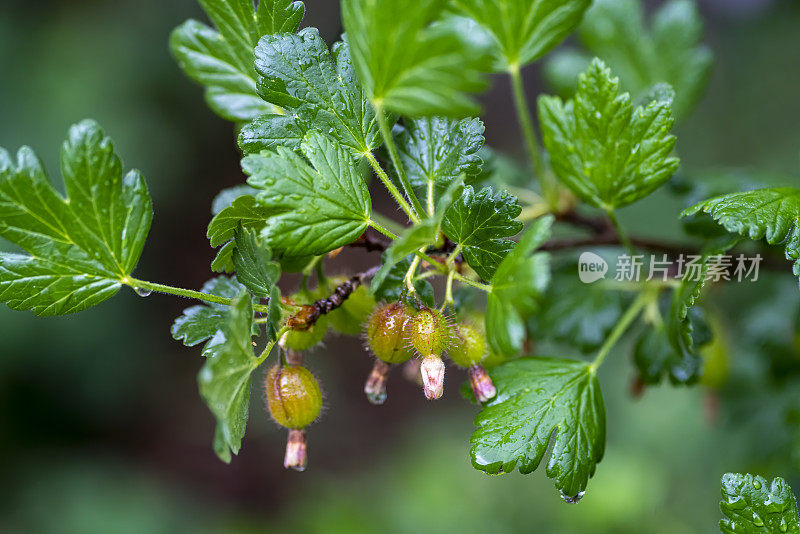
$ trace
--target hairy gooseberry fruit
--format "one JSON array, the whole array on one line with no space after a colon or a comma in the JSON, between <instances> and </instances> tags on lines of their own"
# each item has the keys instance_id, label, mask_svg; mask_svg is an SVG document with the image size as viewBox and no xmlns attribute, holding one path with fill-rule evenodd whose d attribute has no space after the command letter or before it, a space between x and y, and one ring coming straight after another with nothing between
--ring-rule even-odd
<instances>
[{"instance_id":1,"label":"hairy gooseberry fruit","mask_svg":"<svg viewBox=\"0 0 800 534\"><path fill-rule=\"evenodd\" d=\"M329 323L332 328L341 333L347 335L357 335L361 330L363 325L375 308L376 303L369 291L365 286L361 285L354 290L344 301L340 307L327 314L329 318ZM331 280L333 285L338 285L347 280L342 278L335 278Z\"/></svg>"},{"instance_id":2,"label":"hairy gooseberry fruit","mask_svg":"<svg viewBox=\"0 0 800 534\"><path fill-rule=\"evenodd\" d=\"M399 302L378 306L370 316L366 324L366 342L368 347L375 355L379 359L387 363L394 364L401 363L410 359L414 355L407 342L408 328L411 321L410 308Z\"/></svg>"},{"instance_id":3,"label":"hairy gooseberry fruit","mask_svg":"<svg viewBox=\"0 0 800 534\"><path fill-rule=\"evenodd\" d=\"M268 410L276 423L289 429L284 466L300 471L304 470L307 464L307 455L304 428L311 423L319 416L322 406L322 394L316 378L304 367L297 365L275 365L268 371L265 383Z\"/></svg>"},{"instance_id":4,"label":"hairy gooseberry fruit","mask_svg":"<svg viewBox=\"0 0 800 534\"><path fill-rule=\"evenodd\" d=\"M304 367L296 365L275 365L268 371L265 383L266 394L269 411L275 422L284 427L291 429L302 429L311 423L319 416L322 406L322 397L319 385L313 374Z\"/></svg>"},{"instance_id":5,"label":"hairy gooseberry fruit","mask_svg":"<svg viewBox=\"0 0 800 534\"><path fill-rule=\"evenodd\" d=\"M471 324L462 323L455 326L455 334L451 346L448 350L448 354L453 362L460 367L468 368L472 365L481 363L488 354L486 339L481 331Z\"/></svg>"},{"instance_id":6,"label":"hairy gooseberry fruit","mask_svg":"<svg viewBox=\"0 0 800 534\"><path fill-rule=\"evenodd\" d=\"M411 345L416 349L423 358L429 355L440 355L445 350L449 348L453 340L453 329L451 323L442 313L437 310L427 308L423 308L414 317L409 327L409 337Z\"/></svg>"}]
</instances>

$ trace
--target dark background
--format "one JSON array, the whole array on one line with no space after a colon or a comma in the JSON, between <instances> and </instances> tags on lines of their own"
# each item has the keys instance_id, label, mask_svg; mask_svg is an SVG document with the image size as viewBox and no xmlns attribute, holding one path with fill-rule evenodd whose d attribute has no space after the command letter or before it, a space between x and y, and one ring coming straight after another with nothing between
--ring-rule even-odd
<instances>
[{"instance_id":1,"label":"dark background","mask_svg":"<svg viewBox=\"0 0 800 534\"><path fill-rule=\"evenodd\" d=\"M625 351L617 351L601 372L609 421L607 452L584 500L576 507L562 503L541 469L531 476L488 477L470 468L467 451L475 408L460 400L458 370L449 371L445 399L430 405L416 388L396 375L385 407L370 407L361 392L370 364L357 339L333 338L307 359L326 390L326 412L309 432L310 469L302 474L282 470L284 433L268 420L256 387L244 449L229 466L218 461L210 448L214 421L197 394L195 378L200 364L199 350L188 349L170 339L170 323L189 302L157 294L144 299L125 289L111 301L79 315L45 319L0 308L0 532L88 533L261 532L296 526L302 532L502 532L506 531L652 533L716 532L719 475L726 471L756 469L766 475L797 476L789 448L772 461L772 435L783 422L771 397L748 405L748 425L725 407L726 394L703 388L652 388L636 402L627 394L632 371ZM242 183L232 125L214 116L204 105L201 90L182 75L167 51L168 32L188 17L205 19L193 0L56 1L3 0L0 10L0 145L12 151L24 143L33 146L57 182L59 148L69 125L87 116L98 120L115 141L126 163L144 171L154 200L155 218L137 277L194 288L209 278L212 252L205 237L211 200L221 188ZM677 132L684 171L740 167L770 173L783 183L797 183L800 169L800 8L795 1L704 0L700 5L707 24L706 41L716 55L713 78L703 102ZM522 153L507 81L498 77L484 99L487 144L521 157ZM786 320L750 306L750 295L768 296L768 304L796 310L796 278L776 276L731 297L724 314L756 317L773 326ZM681 205L664 194L622 213L637 234L670 235ZM341 32L336 1L308 0L304 25L317 26L329 44ZM760 373L759 352L737 346L734 334L729 338L734 369ZM355 253L330 265L342 273L378 260L365 253ZM543 89L537 65L525 71L531 101Z\"/></svg>"}]
</instances>

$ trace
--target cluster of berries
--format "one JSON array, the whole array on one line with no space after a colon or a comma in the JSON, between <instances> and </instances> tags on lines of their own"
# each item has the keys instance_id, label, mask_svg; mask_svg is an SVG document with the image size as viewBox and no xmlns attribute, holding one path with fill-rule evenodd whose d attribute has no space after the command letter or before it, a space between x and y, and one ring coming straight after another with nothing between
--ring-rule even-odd
<instances>
[{"instance_id":1,"label":"cluster of berries","mask_svg":"<svg viewBox=\"0 0 800 534\"><path fill-rule=\"evenodd\" d=\"M457 366L467 369L473 393L479 402L486 402L497 394L491 379L481 364L489 355L486 339L478 327L468 323L455 323L440 311L426 307L416 310L405 303L394 302L376 306L364 324L365 348L377 358L365 385L365 394L372 404L382 404L387 398L387 380L390 369L397 364L415 364L414 373L421 378L425 397L430 400L441 398L443 392L445 367L442 355L446 353ZM279 363L270 369L265 380L265 387L268 409L275 422L289 430L284 466L301 471L307 466L305 428L317 419L322 409L322 396L319 384L313 374L299 363ZM317 324L308 331L292 331L282 340L281 345L294 350L304 350L318 343L325 331L321 324Z\"/></svg>"},{"instance_id":2,"label":"cluster of berries","mask_svg":"<svg viewBox=\"0 0 800 534\"><path fill-rule=\"evenodd\" d=\"M425 307L417 311L403 303L395 302L377 307L368 320L365 329L366 346L377 359L365 386L365 392L371 403L382 404L386 398L386 383L390 366L406 362L416 357L420 359L420 368L424 392L427 399L431 400L441 398L443 391L445 366L441 356L445 352L455 364L468 369L472 388L477 400L484 403L497 394L488 373L479 365L488 355L487 345L484 336L475 326L467 323L455 324L440 311Z\"/></svg>"}]
</instances>

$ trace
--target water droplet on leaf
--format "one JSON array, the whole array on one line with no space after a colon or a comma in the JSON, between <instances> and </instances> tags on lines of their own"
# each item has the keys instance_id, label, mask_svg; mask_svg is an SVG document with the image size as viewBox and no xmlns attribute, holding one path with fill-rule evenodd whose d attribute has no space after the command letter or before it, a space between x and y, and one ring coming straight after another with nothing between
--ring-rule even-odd
<instances>
[{"instance_id":1,"label":"water droplet on leaf","mask_svg":"<svg viewBox=\"0 0 800 534\"><path fill-rule=\"evenodd\" d=\"M152 290L140 288L134 288L135 292L141 297L147 297L151 295L152 294Z\"/></svg>"},{"instance_id":2,"label":"water droplet on leaf","mask_svg":"<svg viewBox=\"0 0 800 534\"><path fill-rule=\"evenodd\" d=\"M562 491L560 491L560 496L564 502L571 504L575 504L579 502L585 495L585 491L581 491L577 494L573 496L569 496Z\"/></svg>"}]
</instances>

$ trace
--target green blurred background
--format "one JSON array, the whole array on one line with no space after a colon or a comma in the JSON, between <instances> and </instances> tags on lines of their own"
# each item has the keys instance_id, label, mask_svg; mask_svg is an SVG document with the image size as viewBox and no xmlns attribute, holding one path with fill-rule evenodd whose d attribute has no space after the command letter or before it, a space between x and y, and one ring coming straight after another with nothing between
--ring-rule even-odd
<instances>
[{"instance_id":1,"label":"green blurred background","mask_svg":"<svg viewBox=\"0 0 800 534\"><path fill-rule=\"evenodd\" d=\"M725 471L754 471L767 476L784 475L800 489L800 365L795 337L798 295L796 278L789 274L764 276L758 284L720 289L713 299L725 325L730 371L728 382L715 388L651 388L639 399L630 398L632 368L627 350L620 349L601 372L608 413L608 451L580 504L563 504L543 473L489 477L470 468L467 451L475 408L459 399L457 370L449 373L445 400L429 405L415 387L395 376L386 406L370 407L360 390L371 365L357 339L336 339L307 359L325 388L327 411L309 432L310 469L302 474L282 470L284 433L269 421L256 392L245 447L229 467L216 460L210 445L214 422L195 390L200 351L187 349L170 339L169 325L187 303L156 294L144 300L128 290L99 307L78 315L46 320L0 308L0 533L248 533L292 529L296 532L416 532L679 533L717 532L719 477ZM0 147L32 145L55 177L59 147L69 125L89 116L98 120L115 140L125 161L145 172L157 211L137 277L197 288L208 278L213 252L204 236L212 198L222 188L242 182L231 126L206 109L200 88L187 81L167 53L168 32L188 17L204 19L194 0L3 0L0 10ZM716 55L713 77L704 100L677 131L685 178L735 167L746 177L766 174L783 183L800 183L800 2L792 0L705 0L699 4L707 24L705 41ZM484 97L487 144L514 155L522 154L507 83L499 77ZM635 233L673 236L681 203L665 191L622 214ZM336 1L308 0L304 25L317 26L330 44L341 31ZM531 101L544 89L538 65L525 71ZM365 253L332 265L343 273L373 261Z\"/></svg>"}]
</instances>

